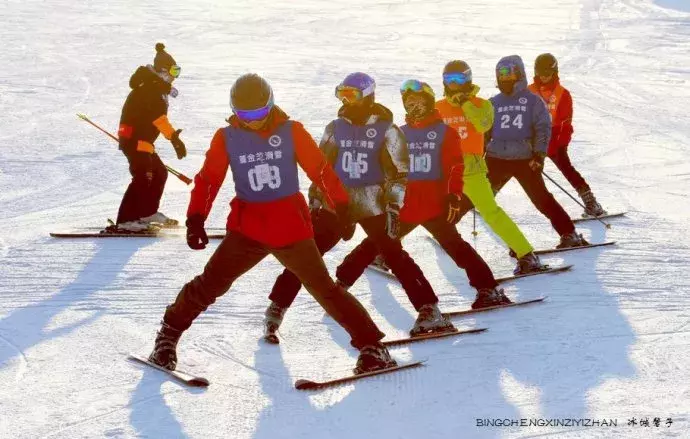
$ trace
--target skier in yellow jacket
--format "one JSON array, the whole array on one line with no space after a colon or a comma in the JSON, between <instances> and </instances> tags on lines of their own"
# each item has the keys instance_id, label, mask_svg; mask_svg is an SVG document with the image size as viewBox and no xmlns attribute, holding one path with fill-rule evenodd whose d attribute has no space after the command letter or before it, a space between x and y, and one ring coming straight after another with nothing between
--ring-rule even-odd
<instances>
[{"instance_id":1,"label":"skier in yellow jacket","mask_svg":"<svg viewBox=\"0 0 690 439\"><path fill-rule=\"evenodd\" d=\"M487 176L487 167L484 157L484 133L490 130L494 121L494 110L491 102L477 96L480 88L472 82L472 70L466 62L459 60L454 60L445 65L443 72L444 99L437 101L436 106L446 124L457 130L460 135L464 157L464 195L462 203L468 206L473 205L492 230L500 237L516 256L518 261L514 273L521 274L544 269L532 246L518 227L496 202L493 190ZM464 212L470 209L465 208L459 211Z\"/></svg>"}]
</instances>

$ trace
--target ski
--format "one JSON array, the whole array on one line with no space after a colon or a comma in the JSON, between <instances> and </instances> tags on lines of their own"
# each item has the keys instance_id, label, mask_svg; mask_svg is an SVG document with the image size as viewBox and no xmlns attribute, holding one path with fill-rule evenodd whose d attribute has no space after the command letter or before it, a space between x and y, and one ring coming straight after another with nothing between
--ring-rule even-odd
<instances>
[{"instance_id":1,"label":"ski","mask_svg":"<svg viewBox=\"0 0 690 439\"><path fill-rule=\"evenodd\" d=\"M556 253L569 251L576 250L592 248L606 246L614 245L617 241L613 241L609 242L599 243L581 246L562 248L536 250L533 252L537 255Z\"/></svg>"},{"instance_id":2,"label":"ski","mask_svg":"<svg viewBox=\"0 0 690 439\"><path fill-rule=\"evenodd\" d=\"M579 218L573 218L571 219L573 223L577 223L587 221L601 219L614 218L623 216L628 212L618 212L620 213L616 213L603 215L596 217L584 214Z\"/></svg>"},{"instance_id":3,"label":"ski","mask_svg":"<svg viewBox=\"0 0 690 439\"><path fill-rule=\"evenodd\" d=\"M205 378L189 374L179 370L171 371L149 361L145 358L131 353L128 357L129 359L149 366L164 372L177 380L187 385L194 387L206 387L209 385L209 381Z\"/></svg>"},{"instance_id":4,"label":"ski","mask_svg":"<svg viewBox=\"0 0 690 439\"><path fill-rule=\"evenodd\" d=\"M327 381L318 382L304 379L300 379L295 382L295 388L299 390L317 390L342 384L365 378L389 373L411 368L418 367L424 364L427 360L418 361L400 364L398 366L360 374L352 375Z\"/></svg>"},{"instance_id":5,"label":"ski","mask_svg":"<svg viewBox=\"0 0 690 439\"><path fill-rule=\"evenodd\" d=\"M557 273L569 270L574 266L572 265L568 265L564 266L554 267L553 268L548 265L544 265L545 269L540 270L518 275L506 276L507 277L496 278L496 280L499 284L521 278L543 274ZM397 281L397 277L390 271L385 270L374 264L370 264L367 268L384 275L388 276L388 277Z\"/></svg>"},{"instance_id":6,"label":"ski","mask_svg":"<svg viewBox=\"0 0 690 439\"><path fill-rule=\"evenodd\" d=\"M457 330L446 332L425 334L403 338L390 340L382 342L386 347L403 345L427 340L443 338L462 335L480 333L485 331L489 328L475 328L477 329L461 330Z\"/></svg>"},{"instance_id":7,"label":"ski","mask_svg":"<svg viewBox=\"0 0 690 439\"><path fill-rule=\"evenodd\" d=\"M549 265L545 264L543 269L527 273L510 276L498 278L495 280L500 284L509 281L526 277L538 275L543 274L557 273L570 270L574 265L568 265L556 267L550 267Z\"/></svg>"},{"instance_id":8,"label":"ski","mask_svg":"<svg viewBox=\"0 0 690 439\"><path fill-rule=\"evenodd\" d=\"M61 232L51 232L49 236L56 238L70 239L71 238L178 238L186 236L179 233L171 232L163 229L158 231L152 232L148 231L140 232L123 233L102 231L98 232L78 231L80 230ZM224 232L219 234L209 234L208 238L213 240L222 239L226 236Z\"/></svg>"},{"instance_id":9,"label":"ski","mask_svg":"<svg viewBox=\"0 0 690 439\"><path fill-rule=\"evenodd\" d=\"M443 315L447 317L454 317L467 315L490 311L501 309L508 308L542 302L546 299L546 296L535 299L523 301L515 302L510 304L504 305L499 305L488 307L476 309L471 309L456 311L444 312Z\"/></svg>"}]
</instances>

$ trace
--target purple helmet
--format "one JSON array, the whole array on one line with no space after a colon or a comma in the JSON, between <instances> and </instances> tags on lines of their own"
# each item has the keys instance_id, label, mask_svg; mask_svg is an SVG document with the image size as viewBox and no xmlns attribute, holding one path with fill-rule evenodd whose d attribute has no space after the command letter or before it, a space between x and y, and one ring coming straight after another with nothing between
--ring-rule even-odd
<instances>
[{"instance_id":1,"label":"purple helmet","mask_svg":"<svg viewBox=\"0 0 690 439\"><path fill-rule=\"evenodd\" d=\"M342 86L355 88L361 91L363 97L365 97L373 94L375 90L376 85L374 79L370 76L364 73L360 72L350 73L340 84Z\"/></svg>"}]
</instances>

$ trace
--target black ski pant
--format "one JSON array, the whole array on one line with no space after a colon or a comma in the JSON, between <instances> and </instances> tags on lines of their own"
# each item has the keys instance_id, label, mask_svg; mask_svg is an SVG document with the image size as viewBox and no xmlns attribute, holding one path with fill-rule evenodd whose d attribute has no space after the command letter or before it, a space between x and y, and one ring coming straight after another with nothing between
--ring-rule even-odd
<instances>
[{"instance_id":1,"label":"black ski pant","mask_svg":"<svg viewBox=\"0 0 690 439\"><path fill-rule=\"evenodd\" d=\"M350 335L352 345L359 349L367 345L374 344L385 337L356 298L335 283L330 276L317 247L313 239L303 240L282 248L270 248L237 232L228 232L207 263L202 274L197 276L183 287L173 304L167 307L164 317L165 323L181 331L187 330L195 318L229 290L234 281L253 267L270 254L293 273L305 286L307 290L333 319L337 321Z\"/></svg>"},{"instance_id":2,"label":"black ski pant","mask_svg":"<svg viewBox=\"0 0 690 439\"><path fill-rule=\"evenodd\" d=\"M399 280L408 297L416 310L427 304L434 304L439 301L431 286L419 267L403 248L399 239L390 238L386 231L386 218L384 214L364 219L358 222L368 236L376 249L375 254L381 254L393 273ZM321 208L315 215L314 222L315 237L318 248L324 253L332 248L340 239L340 234L335 215ZM289 307L297 295L301 286L300 281L286 269L278 278L269 297L273 301L283 307ZM336 277L343 283L350 286L354 284L359 275L351 279L340 267L350 265L347 257L336 272Z\"/></svg>"},{"instance_id":3,"label":"black ski pant","mask_svg":"<svg viewBox=\"0 0 690 439\"><path fill-rule=\"evenodd\" d=\"M122 199L117 218L117 223L119 224L140 219L154 214L158 211L168 175L167 169L157 154L138 151L126 151L125 155L129 163L129 169L132 179Z\"/></svg>"},{"instance_id":4,"label":"black ski pant","mask_svg":"<svg viewBox=\"0 0 690 439\"><path fill-rule=\"evenodd\" d=\"M529 166L530 160L510 160L487 157L488 177L494 193L498 193L503 186L514 177L515 177L535 207L550 220L552 226L560 236L574 232L575 227L568 214L547 189L540 170L535 171ZM474 207L468 197L463 197L461 203L460 218Z\"/></svg>"},{"instance_id":5,"label":"black ski pant","mask_svg":"<svg viewBox=\"0 0 690 439\"><path fill-rule=\"evenodd\" d=\"M442 215L420 225L431 233L445 251L453 260L457 266L465 270L468 276L471 286L476 289L495 288L498 284L492 272L487 264L474 248L465 241L458 232L454 224L448 223ZM361 276L367 266L373 262L378 253L374 241L367 237L347 256L345 260L338 268L337 278L349 284ZM420 224L415 224L402 222L400 229L401 239L412 231Z\"/></svg>"},{"instance_id":6,"label":"black ski pant","mask_svg":"<svg viewBox=\"0 0 690 439\"><path fill-rule=\"evenodd\" d=\"M590 190L590 187L580 173L573 166L569 157L567 147L557 149L555 153L548 156L553 162L565 177L574 189L579 193L586 190Z\"/></svg>"}]
</instances>

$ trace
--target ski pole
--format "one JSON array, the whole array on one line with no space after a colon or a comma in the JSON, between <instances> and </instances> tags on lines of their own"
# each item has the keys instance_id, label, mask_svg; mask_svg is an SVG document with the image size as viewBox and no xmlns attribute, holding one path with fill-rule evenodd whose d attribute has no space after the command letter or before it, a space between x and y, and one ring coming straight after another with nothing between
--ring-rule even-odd
<instances>
[{"instance_id":1,"label":"ski pole","mask_svg":"<svg viewBox=\"0 0 690 439\"><path fill-rule=\"evenodd\" d=\"M82 120L88 123L108 136L117 142L119 142L119 139L92 121L84 114L78 113L77 116ZM168 172L175 176L189 186L192 182L192 180L183 174L170 167L166 165Z\"/></svg>"},{"instance_id":2,"label":"ski pole","mask_svg":"<svg viewBox=\"0 0 690 439\"><path fill-rule=\"evenodd\" d=\"M474 208L472 209L473 213L473 228L472 235L476 237L478 234L478 232L476 230L476 209Z\"/></svg>"},{"instance_id":3,"label":"ski pole","mask_svg":"<svg viewBox=\"0 0 690 439\"><path fill-rule=\"evenodd\" d=\"M579 205L582 207L586 210L586 207L579 201L574 197L565 189L555 181L542 170L542 174L560 189L565 193ZM608 229L612 228L610 224L605 222L599 218L595 217L598 221L605 225L606 228Z\"/></svg>"}]
</instances>

